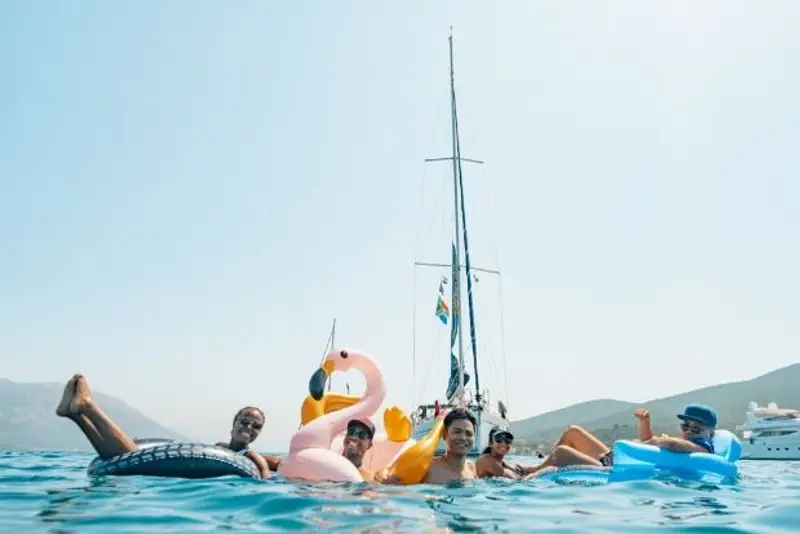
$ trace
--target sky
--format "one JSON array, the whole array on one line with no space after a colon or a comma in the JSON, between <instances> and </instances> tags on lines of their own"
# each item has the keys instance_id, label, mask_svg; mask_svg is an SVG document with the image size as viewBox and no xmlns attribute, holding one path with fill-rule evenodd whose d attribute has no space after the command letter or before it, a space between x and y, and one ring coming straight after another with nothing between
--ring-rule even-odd
<instances>
[{"instance_id":1,"label":"sky","mask_svg":"<svg viewBox=\"0 0 800 534\"><path fill-rule=\"evenodd\" d=\"M27 382L65 382L74 372L84 372L93 388L117 396L154 419L193 438L224 440L236 409L255 403L269 415L261 447L281 451L296 429L309 378L320 362L333 317L337 318L336 344L372 354L388 379L386 406L429 402L444 392L449 363L446 349L431 348L448 334L433 314L440 271L414 269L414 261L447 261L453 213L448 167L422 160L450 155L448 37L452 25L462 156L486 161L463 169L473 264L502 271L476 283L476 322L481 350L482 380L515 420L597 397L642 401L727 381L747 379L795 362L800 348L800 265L797 160L790 147L800 135L800 41L797 2L509 2L490 8L486 3L246 2L43 3L19 0L0 5L0 234L0 376ZM336 390L364 388L355 371L332 382Z\"/></svg>"}]
</instances>

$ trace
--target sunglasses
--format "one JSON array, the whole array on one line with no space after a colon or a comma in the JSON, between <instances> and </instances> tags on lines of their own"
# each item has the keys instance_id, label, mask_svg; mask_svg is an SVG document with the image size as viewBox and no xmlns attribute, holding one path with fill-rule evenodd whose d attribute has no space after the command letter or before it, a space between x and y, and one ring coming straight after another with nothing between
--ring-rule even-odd
<instances>
[{"instance_id":1,"label":"sunglasses","mask_svg":"<svg viewBox=\"0 0 800 534\"><path fill-rule=\"evenodd\" d=\"M246 427L251 427L255 430L261 430L263 427L263 423L257 421L246 419L239 419L237 422L238 425Z\"/></svg>"},{"instance_id":2,"label":"sunglasses","mask_svg":"<svg viewBox=\"0 0 800 534\"><path fill-rule=\"evenodd\" d=\"M349 437L353 437L362 440L367 440L372 439L372 433L367 429L363 427L357 426L352 426L347 429L346 435Z\"/></svg>"},{"instance_id":3,"label":"sunglasses","mask_svg":"<svg viewBox=\"0 0 800 534\"><path fill-rule=\"evenodd\" d=\"M680 428L683 432L695 434L699 434L705 431L705 429L698 426L687 423L681 423Z\"/></svg>"},{"instance_id":4,"label":"sunglasses","mask_svg":"<svg viewBox=\"0 0 800 534\"><path fill-rule=\"evenodd\" d=\"M503 443L510 445L513 443L513 437L510 436L506 434L502 434L494 436L493 441L498 444Z\"/></svg>"}]
</instances>

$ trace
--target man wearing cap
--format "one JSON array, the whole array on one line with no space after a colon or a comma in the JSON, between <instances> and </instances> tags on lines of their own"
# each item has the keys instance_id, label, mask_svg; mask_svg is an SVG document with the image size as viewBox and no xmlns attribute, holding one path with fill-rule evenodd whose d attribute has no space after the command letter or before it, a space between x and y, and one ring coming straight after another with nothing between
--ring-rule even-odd
<instances>
[{"instance_id":1,"label":"man wearing cap","mask_svg":"<svg viewBox=\"0 0 800 534\"><path fill-rule=\"evenodd\" d=\"M374 475L370 472L362 467L363 458L366 452L371 448L375 430L373 423L367 418L361 419L353 419L348 422L346 433L343 442L343 448L342 455L352 463L359 470L365 482L370 482L374 481ZM271 469L275 471L278 469L281 459L277 457L265 457Z\"/></svg>"},{"instance_id":2,"label":"man wearing cap","mask_svg":"<svg viewBox=\"0 0 800 534\"><path fill-rule=\"evenodd\" d=\"M518 479L530 471L522 466L510 464L503 459L510 452L510 448L514 438L513 434L507 429L500 426L493 426L489 433L489 444L475 463L476 473L479 478L496 477L503 477L513 479Z\"/></svg>"},{"instance_id":3,"label":"man wearing cap","mask_svg":"<svg viewBox=\"0 0 800 534\"><path fill-rule=\"evenodd\" d=\"M365 482L372 482L374 478L373 474L362 467L363 458L365 454L371 447L375 432L375 428L372 422L366 418L349 420L343 443L343 450L342 455L350 461L359 470Z\"/></svg>"},{"instance_id":4,"label":"man wearing cap","mask_svg":"<svg viewBox=\"0 0 800 534\"><path fill-rule=\"evenodd\" d=\"M654 437L651 428L649 411L644 408L637 409L634 414L639 421L639 427L638 432L640 440L645 443L654 445L675 452L683 452L687 453L698 452L714 453L713 436L717 423L717 414L711 407L701 404L689 404L677 417L681 422L680 427L681 437L673 437L665 435Z\"/></svg>"},{"instance_id":5,"label":"man wearing cap","mask_svg":"<svg viewBox=\"0 0 800 534\"><path fill-rule=\"evenodd\" d=\"M649 410L642 408L635 410L634 415L639 420L638 435L641 442L679 453L703 452L714 453L713 433L717 423L717 415L712 408L699 404L689 404L682 413L677 416L681 421L681 437L661 436L653 436L651 427ZM553 451L540 465L530 468L528 477L534 477L544 472L548 468L561 467L573 465L608 466L613 465L613 452L595 436L581 427L571 425L562 435Z\"/></svg>"}]
</instances>

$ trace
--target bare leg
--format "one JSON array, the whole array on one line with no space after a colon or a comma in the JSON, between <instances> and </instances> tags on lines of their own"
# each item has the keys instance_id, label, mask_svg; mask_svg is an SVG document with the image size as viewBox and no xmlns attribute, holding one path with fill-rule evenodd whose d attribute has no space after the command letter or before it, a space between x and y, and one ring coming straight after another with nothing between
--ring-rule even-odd
<instances>
[{"instance_id":1,"label":"bare leg","mask_svg":"<svg viewBox=\"0 0 800 534\"><path fill-rule=\"evenodd\" d=\"M67 417L75 422L83 432L85 436L90 442L97 453L100 457L105 458L110 457L108 454L105 442L96 428L86 416L82 414L74 414Z\"/></svg>"},{"instance_id":2,"label":"bare leg","mask_svg":"<svg viewBox=\"0 0 800 534\"><path fill-rule=\"evenodd\" d=\"M581 427L574 425L570 425L557 442L553 452L540 465L528 470L529 476L534 476L543 469L550 467L562 467L570 465L584 465L601 466L600 458L611 452L609 448L593 435Z\"/></svg>"},{"instance_id":3,"label":"bare leg","mask_svg":"<svg viewBox=\"0 0 800 534\"><path fill-rule=\"evenodd\" d=\"M564 445L584 454L585 455L598 460L610 452L610 449L596 437L581 427L574 425L570 425L562 435L555 448Z\"/></svg>"},{"instance_id":4,"label":"bare leg","mask_svg":"<svg viewBox=\"0 0 800 534\"><path fill-rule=\"evenodd\" d=\"M550 455L539 465L528 469L525 478L532 478L538 475L544 469L552 467L561 467L577 465L598 466L602 466L601 462L567 445L558 445Z\"/></svg>"},{"instance_id":5,"label":"bare leg","mask_svg":"<svg viewBox=\"0 0 800 534\"><path fill-rule=\"evenodd\" d=\"M95 403L84 377L78 373L66 385L62 399L56 410L56 414L63 417L67 417L76 422L93 446L100 457L105 459L125 453L135 451L138 447L128 435Z\"/></svg>"}]
</instances>

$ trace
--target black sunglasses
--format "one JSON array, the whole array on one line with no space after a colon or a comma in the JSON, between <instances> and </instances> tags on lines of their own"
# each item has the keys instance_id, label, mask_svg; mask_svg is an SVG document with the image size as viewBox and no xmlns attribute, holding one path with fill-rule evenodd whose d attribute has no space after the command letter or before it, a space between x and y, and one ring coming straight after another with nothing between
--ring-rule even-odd
<instances>
[{"instance_id":1,"label":"black sunglasses","mask_svg":"<svg viewBox=\"0 0 800 534\"><path fill-rule=\"evenodd\" d=\"M367 428L359 426L350 426L347 430L346 435L350 437L354 437L358 439L365 440L372 439L372 434Z\"/></svg>"},{"instance_id":2,"label":"black sunglasses","mask_svg":"<svg viewBox=\"0 0 800 534\"><path fill-rule=\"evenodd\" d=\"M237 422L239 425L247 427L247 426L251 427L256 430L261 430L263 427L263 423L261 423L257 421L246 419L239 419Z\"/></svg>"},{"instance_id":3,"label":"black sunglasses","mask_svg":"<svg viewBox=\"0 0 800 534\"><path fill-rule=\"evenodd\" d=\"M698 434L702 433L705 429L698 426L687 423L680 423L680 429L684 432L690 432L694 434Z\"/></svg>"},{"instance_id":4,"label":"black sunglasses","mask_svg":"<svg viewBox=\"0 0 800 534\"><path fill-rule=\"evenodd\" d=\"M499 443L497 444L504 443L510 445L513 443L514 438L511 436L507 434L497 434L499 435L495 435L493 439L495 443Z\"/></svg>"}]
</instances>

